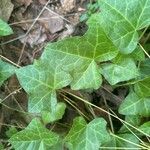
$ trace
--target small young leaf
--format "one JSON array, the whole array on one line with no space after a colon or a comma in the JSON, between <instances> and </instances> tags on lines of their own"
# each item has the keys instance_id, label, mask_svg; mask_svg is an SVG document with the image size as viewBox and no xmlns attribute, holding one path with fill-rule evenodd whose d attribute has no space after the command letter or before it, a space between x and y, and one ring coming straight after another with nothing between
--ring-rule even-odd
<instances>
[{"instance_id":1,"label":"small young leaf","mask_svg":"<svg viewBox=\"0 0 150 150\"><path fill-rule=\"evenodd\" d=\"M121 58L120 60L111 64L106 64L102 66L102 73L103 75L106 79L111 85L115 85L117 83L122 81L126 81L137 77L138 75L138 70L134 61L130 58Z\"/></svg>"},{"instance_id":2,"label":"small young leaf","mask_svg":"<svg viewBox=\"0 0 150 150\"><path fill-rule=\"evenodd\" d=\"M61 103L61 102L57 104L55 110L56 111L42 111L42 119L45 124L53 122L57 120L61 119L65 112L66 107L65 103Z\"/></svg>"},{"instance_id":3,"label":"small young leaf","mask_svg":"<svg viewBox=\"0 0 150 150\"><path fill-rule=\"evenodd\" d=\"M104 119L100 118L95 119L88 124L86 122L82 117L79 117L74 119L72 128L71 129L65 139L66 143L67 141L67 145L69 148L69 150L99 150L100 145L110 140L110 138L109 134L106 129L106 121Z\"/></svg>"},{"instance_id":4,"label":"small young leaf","mask_svg":"<svg viewBox=\"0 0 150 150\"><path fill-rule=\"evenodd\" d=\"M137 115L146 116L150 116L150 98L141 98L133 92L130 92L128 96L125 99L120 106L119 111L120 114L129 115Z\"/></svg>"},{"instance_id":5,"label":"small young leaf","mask_svg":"<svg viewBox=\"0 0 150 150\"><path fill-rule=\"evenodd\" d=\"M29 95L28 109L30 113L31 112L39 113L43 110L45 110L55 112L56 104L57 106L56 91L55 93L56 90L66 86L70 83L71 79L70 75L69 75L62 70L58 67L53 68L47 63L40 61L34 61L36 62L32 65L18 69L17 73L16 73L20 83L25 90Z\"/></svg>"},{"instance_id":6,"label":"small young leaf","mask_svg":"<svg viewBox=\"0 0 150 150\"><path fill-rule=\"evenodd\" d=\"M12 29L9 27L9 25L2 20L0 18L0 36L5 36L9 35L13 33Z\"/></svg>"},{"instance_id":7,"label":"small young leaf","mask_svg":"<svg viewBox=\"0 0 150 150\"><path fill-rule=\"evenodd\" d=\"M87 32L84 36L80 37L76 37L68 38L58 42L54 43L49 43L46 48L43 54L41 59L45 61L51 60L52 65L56 65L61 64L63 69L70 73L73 78L73 80L71 83L71 88L75 90L80 89L87 89L91 88L93 89L97 89L101 86L102 80L97 63L97 62L101 62L110 60L114 58L118 53L118 50L104 32L101 26L94 20L96 20L95 16L92 16L88 22L89 28Z\"/></svg>"},{"instance_id":8,"label":"small young leaf","mask_svg":"<svg viewBox=\"0 0 150 150\"><path fill-rule=\"evenodd\" d=\"M137 31L149 25L150 25L150 10L149 12L150 6L150 0L112 0L99 0L98 2L100 6L101 13L98 15L97 20L99 20L104 28L105 28L105 32L109 35L114 42L120 49L121 52L126 53L130 53L136 48L138 40L139 40L138 33Z\"/></svg>"},{"instance_id":9,"label":"small young leaf","mask_svg":"<svg viewBox=\"0 0 150 150\"><path fill-rule=\"evenodd\" d=\"M142 80L136 83L134 87L136 94L140 96L141 97L149 97L150 95L150 77L146 77L148 78L145 78Z\"/></svg>"},{"instance_id":10,"label":"small young leaf","mask_svg":"<svg viewBox=\"0 0 150 150\"><path fill-rule=\"evenodd\" d=\"M23 130L12 136L9 141L15 149L16 150L47 150L51 149L52 146L56 145L59 141L60 140L58 135L55 133L45 128L38 119L33 119L26 129Z\"/></svg>"},{"instance_id":11,"label":"small young leaf","mask_svg":"<svg viewBox=\"0 0 150 150\"><path fill-rule=\"evenodd\" d=\"M15 71L17 68L13 66L8 63L3 61L0 59L0 87L4 81L8 78L15 73Z\"/></svg>"}]
</instances>

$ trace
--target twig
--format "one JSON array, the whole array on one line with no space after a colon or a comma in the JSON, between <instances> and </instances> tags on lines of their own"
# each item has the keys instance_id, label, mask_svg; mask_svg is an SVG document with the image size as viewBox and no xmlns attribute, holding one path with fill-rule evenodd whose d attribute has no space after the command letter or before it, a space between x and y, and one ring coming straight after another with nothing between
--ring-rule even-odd
<instances>
[{"instance_id":1,"label":"twig","mask_svg":"<svg viewBox=\"0 0 150 150\"><path fill-rule=\"evenodd\" d=\"M19 68L22 67L17 64L13 62L7 58L1 55L0 56L0 57L13 65Z\"/></svg>"},{"instance_id":2,"label":"twig","mask_svg":"<svg viewBox=\"0 0 150 150\"><path fill-rule=\"evenodd\" d=\"M143 51L148 57L149 59L150 57L150 56L147 52L140 43L139 45Z\"/></svg>"}]
</instances>

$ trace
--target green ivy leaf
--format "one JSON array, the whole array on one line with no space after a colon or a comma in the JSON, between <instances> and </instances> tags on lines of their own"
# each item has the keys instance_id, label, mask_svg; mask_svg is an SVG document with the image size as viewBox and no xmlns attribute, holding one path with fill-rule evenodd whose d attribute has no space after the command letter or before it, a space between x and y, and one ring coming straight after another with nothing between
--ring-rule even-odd
<instances>
[{"instance_id":1,"label":"green ivy leaf","mask_svg":"<svg viewBox=\"0 0 150 150\"><path fill-rule=\"evenodd\" d=\"M3 61L0 59L0 87L4 81L8 78L15 73L15 71L17 68L13 66L8 63Z\"/></svg>"},{"instance_id":2,"label":"green ivy leaf","mask_svg":"<svg viewBox=\"0 0 150 150\"><path fill-rule=\"evenodd\" d=\"M56 145L59 141L60 140L58 135L55 133L45 128L38 119L33 119L26 129L23 130L12 136L9 141L15 149L16 150L35 150L47 150L51 149L52 146Z\"/></svg>"},{"instance_id":3,"label":"green ivy leaf","mask_svg":"<svg viewBox=\"0 0 150 150\"><path fill-rule=\"evenodd\" d=\"M119 149L123 148L121 149L127 148L125 149L132 148L136 148L137 150L141 150L141 148L137 146L140 144L138 139L132 134L128 134L129 133L125 134L118 134L115 136L111 136L111 140L107 143L101 146L104 147L106 147L101 149L104 150L107 148L108 149L107 147L111 147L111 150L113 147L113 150L118 150L119 147ZM122 140L123 139L125 140ZM128 141L130 142L127 142Z\"/></svg>"},{"instance_id":4,"label":"green ivy leaf","mask_svg":"<svg viewBox=\"0 0 150 150\"><path fill-rule=\"evenodd\" d=\"M119 111L120 114L129 115L137 115L146 116L150 116L150 98L142 98L138 96L138 95L133 92L130 92L128 96L125 99L120 106Z\"/></svg>"},{"instance_id":5,"label":"green ivy leaf","mask_svg":"<svg viewBox=\"0 0 150 150\"><path fill-rule=\"evenodd\" d=\"M29 112L32 112L39 113L43 110L45 110L55 112L56 107L57 103L56 94L56 90L66 86L70 83L71 79L70 75L69 75L62 70L58 67L53 68L47 63L40 61L35 61L34 65L29 65L29 66L18 69L16 73L20 83L25 90L29 95L29 99L28 108Z\"/></svg>"},{"instance_id":6,"label":"green ivy leaf","mask_svg":"<svg viewBox=\"0 0 150 150\"><path fill-rule=\"evenodd\" d=\"M55 110L56 111L42 111L42 119L45 124L53 122L62 118L65 112L66 107L65 103L60 102L60 103L57 104Z\"/></svg>"},{"instance_id":7,"label":"green ivy leaf","mask_svg":"<svg viewBox=\"0 0 150 150\"><path fill-rule=\"evenodd\" d=\"M138 40L139 40L138 32L136 31L141 30L141 29L150 25L150 10L149 12L150 6L150 0L112 0L99 0L98 2L100 6L101 11L100 15L97 16L97 21L98 19L101 23L105 31L119 48L121 52L126 53L130 53L136 48Z\"/></svg>"},{"instance_id":8,"label":"green ivy leaf","mask_svg":"<svg viewBox=\"0 0 150 150\"><path fill-rule=\"evenodd\" d=\"M148 78L145 78L142 80L136 83L134 87L135 91L137 94L138 95L141 97L149 97L150 95L150 77L146 77Z\"/></svg>"},{"instance_id":9,"label":"green ivy leaf","mask_svg":"<svg viewBox=\"0 0 150 150\"><path fill-rule=\"evenodd\" d=\"M106 121L104 119L100 118L95 119L88 124L86 122L82 117L78 117L74 119L72 128L71 129L65 139L69 148L69 150L99 150L100 145L110 140L110 138L109 134L106 129Z\"/></svg>"},{"instance_id":10,"label":"green ivy leaf","mask_svg":"<svg viewBox=\"0 0 150 150\"><path fill-rule=\"evenodd\" d=\"M102 80L97 63L110 60L114 58L117 54L118 50L104 32L100 24L96 23L96 19L93 15L88 22L89 28L87 32L84 36L80 37L76 37L68 38L58 42L54 43L49 43L46 48L41 58L45 61L49 61L51 60L52 65L62 64L62 69L65 70L70 73L73 79L71 83L71 88L75 90L80 89L89 89L87 88L97 89L99 88L102 82Z\"/></svg>"},{"instance_id":11,"label":"green ivy leaf","mask_svg":"<svg viewBox=\"0 0 150 150\"><path fill-rule=\"evenodd\" d=\"M144 61L145 59L145 53L143 51L141 47L137 46L137 48L130 54L129 54L134 60L139 61Z\"/></svg>"},{"instance_id":12,"label":"green ivy leaf","mask_svg":"<svg viewBox=\"0 0 150 150\"><path fill-rule=\"evenodd\" d=\"M117 83L122 81L126 81L137 77L139 74L138 75L138 70L134 61L130 58L125 58L125 56L123 57L117 59L117 60L110 64L106 64L102 66L102 73L105 78L111 85L115 85Z\"/></svg>"},{"instance_id":13,"label":"green ivy leaf","mask_svg":"<svg viewBox=\"0 0 150 150\"><path fill-rule=\"evenodd\" d=\"M13 32L9 25L7 23L0 19L0 36L6 36L12 34Z\"/></svg>"},{"instance_id":14,"label":"green ivy leaf","mask_svg":"<svg viewBox=\"0 0 150 150\"><path fill-rule=\"evenodd\" d=\"M145 61L140 62L140 74L141 78L145 78L150 76L150 59L146 59Z\"/></svg>"},{"instance_id":15,"label":"green ivy leaf","mask_svg":"<svg viewBox=\"0 0 150 150\"><path fill-rule=\"evenodd\" d=\"M149 121L145 123L138 128L143 131L145 133L150 136L150 121Z\"/></svg>"}]
</instances>

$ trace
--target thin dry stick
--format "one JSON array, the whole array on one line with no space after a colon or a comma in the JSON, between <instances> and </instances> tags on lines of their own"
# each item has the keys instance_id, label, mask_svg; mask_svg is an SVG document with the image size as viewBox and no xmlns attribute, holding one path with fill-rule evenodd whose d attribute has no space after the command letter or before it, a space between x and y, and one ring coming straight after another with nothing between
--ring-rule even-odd
<instances>
[{"instance_id":1,"label":"thin dry stick","mask_svg":"<svg viewBox=\"0 0 150 150\"><path fill-rule=\"evenodd\" d=\"M86 119L90 120L83 112L82 114L82 110L81 112L71 101L70 103L70 99L64 95L62 94L60 95L64 96L64 100L67 102L74 108L78 111L78 113L85 117Z\"/></svg>"},{"instance_id":2,"label":"thin dry stick","mask_svg":"<svg viewBox=\"0 0 150 150\"><path fill-rule=\"evenodd\" d=\"M19 68L22 67L17 64L13 62L7 58L1 55L0 56L1 58L15 66Z\"/></svg>"},{"instance_id":3,"label":"thin dry stick","mask_svg":"<svg viewBox=\"0 0 150 150\"><path fill-rule=\"evenodd\" d=\"M149 27L150 26L146 27L140 36L139 39L140 40L143 36Z\"/></svg>"},{"instance_id":4,"label":"thin dry stick","mask_svg":"<svg viewBox=\"0 0 150 150\"><path fill-rule=\"evenodd\" d=\"M140 43L139 45L143 51L148 57L149 59L150 57L150 56L147 52Z\"/></svg>"},{"instance_id":5,"label":"thin dry stick","mask_svg":"<svg viewBox=\"0 0 150 150\"><path fill-rule=\"evenodd\" d=\"M141 141L141 143L145 146L146 146L144 142L144 141L141 140L130 128L125 124L121 121L124 126L136 137L139 141ZM113 114L117 116L114 111L110 109L110 110Z\"/></svg>"},{"instance_id":6,"label":"thin dry stick","mask_svg":"<svg viewBox=\"0 0 150 150\"><path fill-rule=\"evenodd\" d=\"M22 88L20 88L12 92L3 99L0 100L0 104L6 100L8 98L13 95L18 93Z\"/></svg>"},{"instance_id":7,"label":"thin dry stick","mask_svg":"<svg viewBox=\"0 0 150 150\"><path fill-rule=\"evenodd\" d=\"M112 132L115 133L114 130L114 129L111 116L110 115L109 113L108 115L107 113L109 120ZM105 105L108 109L108 112L111 113L109 111L109 107L108 107L106 99L104 95L103 94L102 92L102 97L104 101Z\"/></svg>"},{"instance_id":8,"label":"thin dry stick","mask_svg":"<svg viewBox=\"0 0 150 150\"><path fill-rule=\"evenodd\" d=\"M9 24L11 26L21 24L33 22L35 19L34 17L34 19L30 19L24 20L18 22L14 22ZM38 19L38 21L43 20L47 20L49 23L49 19L52 18L60 18L60 16L51 16L53 17L46 18L42 18L42 17ZM79 13L71 13L73 14L69 14L65 15L65 17L72 16L73 16ZM69 20L68 19L68 21L69 21Z\"/></svg>"},{"instance_id":9,"label":"thin dry stick","mask_svg":"<svg viewBox=\"0 0 150 150\"><path fill-rule=\"evenodd\" d=\"M11 95L16 104L17 104L21 111L25 112L21 105L19 104L14 95L13 93L12 95ZM11 93L10 89L6 86L7 89L9 93ZM23 88L19 88L19 89L16 94L19 92L21 92L19 91Z\"/></svg>"},{"instance_id":10,"label":"thin dry stick","mask_svg":"<svg viewBox=\"0 0 150 150\"><path fill-rule=\"evenodd\" d=\"M74 24L62 16L55 12L50 9L51 8L46 7L47 10L52 13L56 15L67 22L71 24Z\"/></svg>"},{"instance_id":11,"label":"thin dry stick","mask_svg":"<svg viewBox=\"0 0 150 150\"><path fill-rule=\"evenodd\" d=\"M89 105L88 106L89 110L91 114L92 114L94 118L97 118L97 116L96 116L94 111L92 107Z\"/></svg>"},{"instance_id":12,"label":"thin dry stick","mask_svg":"<svg viewBox=\"0 0 150 150\"><path fill-rule=\"evenodd\" d=\"M147 42L150 37L150 32L149 32L146 38L143 43L143 45Z\"/></svg>"},{"instance_id":13,"label":"thin dry stick","mask_svg":"<svg viewBox=\"0 0 150 150\"><path fill-rule=\"evenodd\" d=\"M26 44L26 38L22 48L19 58L17 63L19 66L22 56L23 55Z\"/></svg>"},{"instance_id":14,"label":"thin dry stick","mask_svg":"<svg viewBox=\"0 0 150 150\"><path fill-rule=\"evenodd\" d=\"M10 127L12 127L24 129L26 127L17 126L9 124L1 123L0 124L0 125Z\"/></svg>"},{"instance_id":15,"label":"thin dry stick","mask_svg":"<svg viewBox=\"0 0 150 150\"><path fill-rule=\"evenodd\" d=\"M112 114L101 108L95 105L90 102L83 99L73 94L62 89L61 91L69 94L72 96L73 96L78 99L89 105L90 105L106 113L111 115L113 117L126 124L127 125L128 125L141 133L149 137L150 137L150 135L149 135L146 133L145 133L141 130L133 126L129 123L121 119L117 116Z\"/></svg>"},{"instance_id":16,"label":"thin dry stick","mask_svg":"<svg viewBox=\"0 0 150 150\"><path fill-rule=\"evenodd\" d=\"M18 22L14 22L9 24L11 26L21 24L33 22L35 19L36 18L32 19L24 20ZM40 18L36 21L40 21L45 20L49 21L50 18L59 18L57 17L50 17L48 18Z\"/></svg>"},{"instance_id":17,"label":"thin dry stick","mask_svg":"<svg viewBox=\"0 0 150 150\"><path fill-rule=\"evenodd\" d=\"M35 117L35 114L33 113L31 113L23 111L19 111L18 109L12 108L3 103L0 104L7 108L14 111L25 114L26 115L30 115L28 116L34 115ZM1 102L1 98L0 100Z\"/></svg>"},{"instance_id":18,"label":"thin dry stick","mask_svg":"<svg viewBox=\"0 0 150 150\"><path fill-rule=\"evenodd\" d=\"M48 1L38 15L35 19L32 24L28 30L25 34L13 39L0 44L0 45L4 45L17 40L23 38L27 36L35 24L38 20L41 15L47 6L50 2L52 0L48 0Z\"/></svg>"},{"instance_id":19,"label":"thin dry stick","mask_svg":"<svg viewBox=\"0 0 150 150\"><path fill-rule=\"evenodd\" d=\"M148 150L148 147L145 147L141 145L137 144L125 139L116 135L112 133L109 133L116 138L117 138L126 142L134 145L139 147L143 149L143 148L147 148Z\"/></svg>"},{"instance_id":20,"label":"thin dry stick","mask_svg":"<svg viewBox=\"0 0 150 150\"><path fill-rule=\"evenodd\" d=\"M79 114L83 116L87 119L90 120L84 113L81 112L83 111L81 111L68 100L65 98L63 99L68 103L74 108L78 111Z\"/></svg>"}]
</instances>

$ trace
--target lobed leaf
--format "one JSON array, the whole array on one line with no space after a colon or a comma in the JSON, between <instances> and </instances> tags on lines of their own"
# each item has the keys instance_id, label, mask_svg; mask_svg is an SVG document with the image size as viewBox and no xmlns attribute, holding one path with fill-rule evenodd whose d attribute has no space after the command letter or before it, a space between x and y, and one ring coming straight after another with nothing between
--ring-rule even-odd
<instances>
[{"instance_id":1,"label":"lobed leaf","mask_svg":"<svg viewBox=\"0 0 150 150\"><path fill-rule=\"evenodd\" d=\"M59 66L54 68L52 67L47 63L40 61L35 61L34 65L29 65L29 66L18 69L16 73L20 83L27 93L28 93L29 97L28 109L30 113L31 112L39 113L42 111L50 111L55 112L57 103L56 94L56 90L66 86L70 83L71 79L70 75L69 75L62 70L60 70Z\"/></svg>"},{"instance_id":2,"label":"lobed leaf","mask_svg":"<svg viewBox=\"0 0 150 150\"><path fill-rule=\"evenodd\" d=\"M101 23L106 32L114 42L117 47L119 47L120 51L123 53L130 53L136 48L138 40L139 40L138 31L139 30L150 25L150 0L112 0L99 0L98 2L100 6L101 11L100 15L97 16L97 21L98 19Z\"/></svg>"},{"instance_id":3,"label":"lobed leaf","mask_svg":"<svg viewBox=\"0 0 150 150\"><path fill-rule=\"evenodd\" d=\"M65 139L66 143L67 141L67 145L69 148L69 150L99 150L100 145L110 140L110 138L109 134L106 129L106 121L104 119L100 118L99 118L92 120L88 125L86 122L83 117L78 117L74 119L72 128L71 129Z\"/></svg>"},{"instance_id":4,"label":"lobed leaf","mask_svg":"<svg viewBox=\"0 0 150 150\"><path fill-rule=\"evenodd\" d=\"M57 145L57 144L59 141L60 140L58 135L55 133L46 129L38 119L33 119L26 129L23 130L12 136L9 141L15 149L16 150L35 150L48 150L52 148L50 147Z\"/></svg>"},{"instance_id":5,"label":"lobed leaf","mask_svg":"<svg viewBox=\"0 0 150 150\"><path fill-rule=\"evenodd\" d=\"M146 116L150 116L150 98L142 98L138 96L138 95L133 92L130 92L128 96L125 99L120 106L119 111L120 114L127 115L137 115Z\"/></svg>"},{"instance_id":6,"label":"lobed leaf","mask_svg":"<svg viewBox=\"0 0 150 150\"><path fill-rule=\"evenodd\" d=\"M55 43L49 43L46 48L43 54L41 59L48 62L50 59L53 66L60 64L61 64L61 68L66 71L71 75L73 79L71 83L71 88L75 90L80 89L89 89L87 88L97 89L99 88L102 82L102 80L97 63L110 60L114 58L117 54L118 53L118 49L114 46L113 42L107 36L103 30L103 29L100 24L97 23L95 16L92 16L88 22L89 28L87 32L84 36L80 37L74 37L65 39Z\"/></svg>"}]
</instances>

